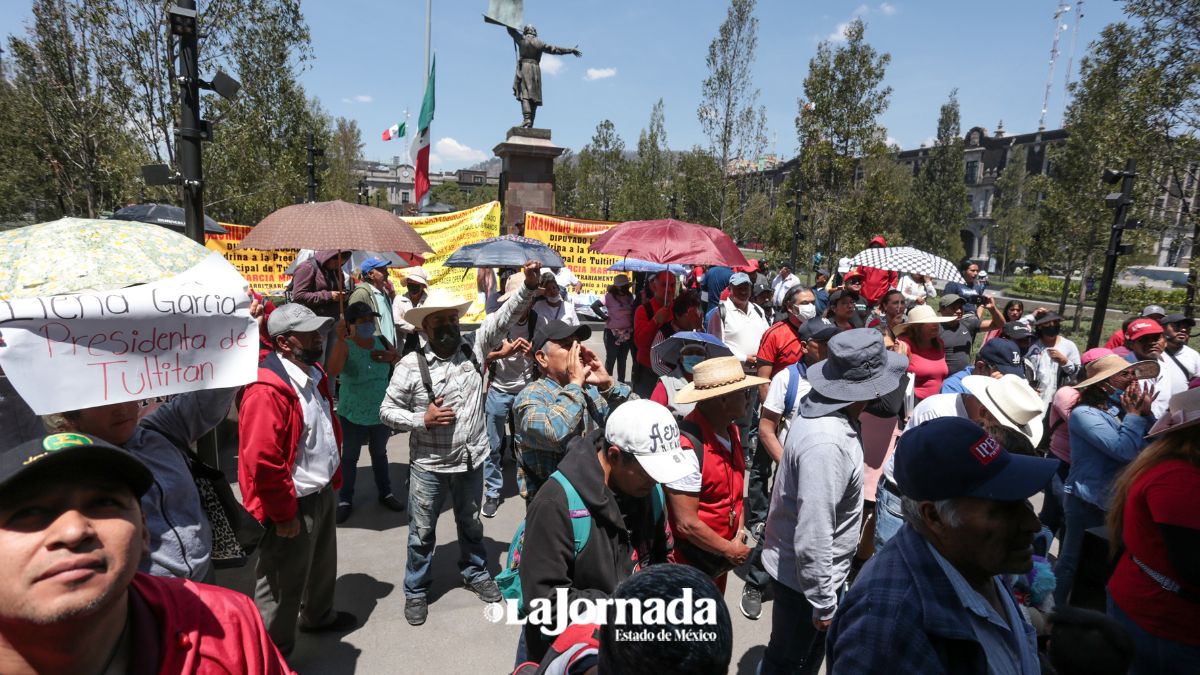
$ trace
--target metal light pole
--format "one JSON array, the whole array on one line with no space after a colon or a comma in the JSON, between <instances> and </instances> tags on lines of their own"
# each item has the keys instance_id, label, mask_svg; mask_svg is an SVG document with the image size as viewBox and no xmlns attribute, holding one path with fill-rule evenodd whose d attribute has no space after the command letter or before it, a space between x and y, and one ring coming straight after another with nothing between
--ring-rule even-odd
<instances>
[{"instance_id":1,"label":"metal light pole","mask_svg":"<svg viewBox=\"0 0 1200 675\"><path fill-rule=\"evenodd\" d=\"M677 219L677 202L678 200L677 195L674 191L668 199L669 215L671 219Z\"/></svg>"},{"instance_id":2,"label":"metal light pole","mask_svg":"<svg viewBox=\"0 0 1200 675\"><path fill-rule=\"evenodd\" d=\"M315 148L314 134L310 131L307 136L307 161L306 166L308 179L307 188L307 202L317 202L317 192L318 180L316 174L317 170L316 161L316 157L324 157L324 148Z\"/></svg>"},{"instance_id":3,"label":"metal light pole","mask_svg":"<svg viewBox=\"0 0 1200 675\"><path fill-rule=\"evenodd\" d=\"M1136 159L1128 159L1124 171L1104 170L1103 180L1110 184L1121 183L1121 191L1108 194L1105 199L1106 206L1115 209L1108 247L1105 253L1105 263L1100 285L1096 297L1088 343L1088 349L1097 347L1101 341L1109 297L1116 270L1117 260L1120 255L1131 252L1133 246L1121 244L1122 234L1125 229L1135 229L1141 226L1141 221L1127 222L1128 210L1133 201L1132 196L1137 164ZM1081 283L1086 283L1086 279L1081 279Z\"/></svg>"},{"instance_id":4,"label":"metal light pole","mask_svg":"<svg viewBox=\"0 0 1200 675\"><path fill-rule=\"evenodd\" d=\"M178 0L177 5L170 10L171 31L179 40L180 126L176 130L178 160L185 218L185 235L196 242L203 243L203 225L204 221L201 141L210 139L211 127L200 118L200 86L198 68L198 39L195 0Z\"/></svg>"}]
</instances>

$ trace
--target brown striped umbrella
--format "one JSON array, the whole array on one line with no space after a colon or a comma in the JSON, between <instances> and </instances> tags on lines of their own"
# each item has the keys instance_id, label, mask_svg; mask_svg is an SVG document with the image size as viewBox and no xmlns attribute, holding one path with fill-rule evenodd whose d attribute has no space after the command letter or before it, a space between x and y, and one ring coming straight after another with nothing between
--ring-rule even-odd
<instances>
[{"instance_id":1,"label":"brown striped umbrella","mask_svg":"<svg viewBox=\"0 0 1200 675\"><path fill-rule=\"evenodd\" d=\"M240 244L239 248L270 250L307 248L315 250L338 249L345 250L390 251L420 255L432 254L432 249L408 223L388 211L371 206L351 204L340 200L325 202L311 202L284 207L270 214L254 227Z\"/></svg>"}]
</instances>

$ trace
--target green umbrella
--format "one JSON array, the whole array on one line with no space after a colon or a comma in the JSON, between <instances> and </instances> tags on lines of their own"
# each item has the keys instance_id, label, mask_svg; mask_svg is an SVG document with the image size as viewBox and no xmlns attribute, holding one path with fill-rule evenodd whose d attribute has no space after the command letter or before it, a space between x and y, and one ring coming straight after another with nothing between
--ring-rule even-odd
<instances>
[{"instance_id":1,"label":"green umbrella","mask_svg":"<svg viewBox=\"0 0 1200 675\"><path fill-rule=\"evenodd\" d=\"M93 291L105 291L152 282L179 274L201 262L211 253L208 249L180 234L159 226L144 223L104 219L65 218L55 221L16 229L0 233L0 258L6 262L0 268L0 300Z\"/></svg>"}]
</instances>

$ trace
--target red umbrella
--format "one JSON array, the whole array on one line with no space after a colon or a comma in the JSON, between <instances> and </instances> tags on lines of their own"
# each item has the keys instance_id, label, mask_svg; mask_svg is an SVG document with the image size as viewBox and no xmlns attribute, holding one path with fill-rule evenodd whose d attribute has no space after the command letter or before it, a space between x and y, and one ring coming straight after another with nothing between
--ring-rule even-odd
<instances>
[{"instance_id":1,"label":"red umbrella","mask_svg":"<svg viewBox=\"0 0 1200 675\"><path fill-rule=\"evenodd\" d=\"M748 265L747 260L732 239L719 229L671 219L658 220L631 221L619 224L597 238L591 245L593 251L665 264L676 264L735 267Z\"/></svg>"}]
</instances>

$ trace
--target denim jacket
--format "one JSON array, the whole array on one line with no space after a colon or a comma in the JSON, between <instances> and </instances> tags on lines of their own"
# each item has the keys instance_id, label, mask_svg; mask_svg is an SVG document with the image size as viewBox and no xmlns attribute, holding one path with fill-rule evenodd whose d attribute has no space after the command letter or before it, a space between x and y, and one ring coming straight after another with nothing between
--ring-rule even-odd
<instances>
[{"instance_id":1,"label":"denim jacket","mask_svg":"<svg viewBox=\"0 0 1200 675\"><path fill-rule=\"evenodd\" d=\"M1069 493L1103 510L1108 510L1109 492L1117 473L1136 457L1146 444L1145 437L1152 418L1127 413L1122 421L1117 415L1118 409L1114 406L1105 411L1089 405L1077 405L1071 413L1068 425L1071 453L1071 465L1065 486Z\"/></svg>"}]
</instances>

